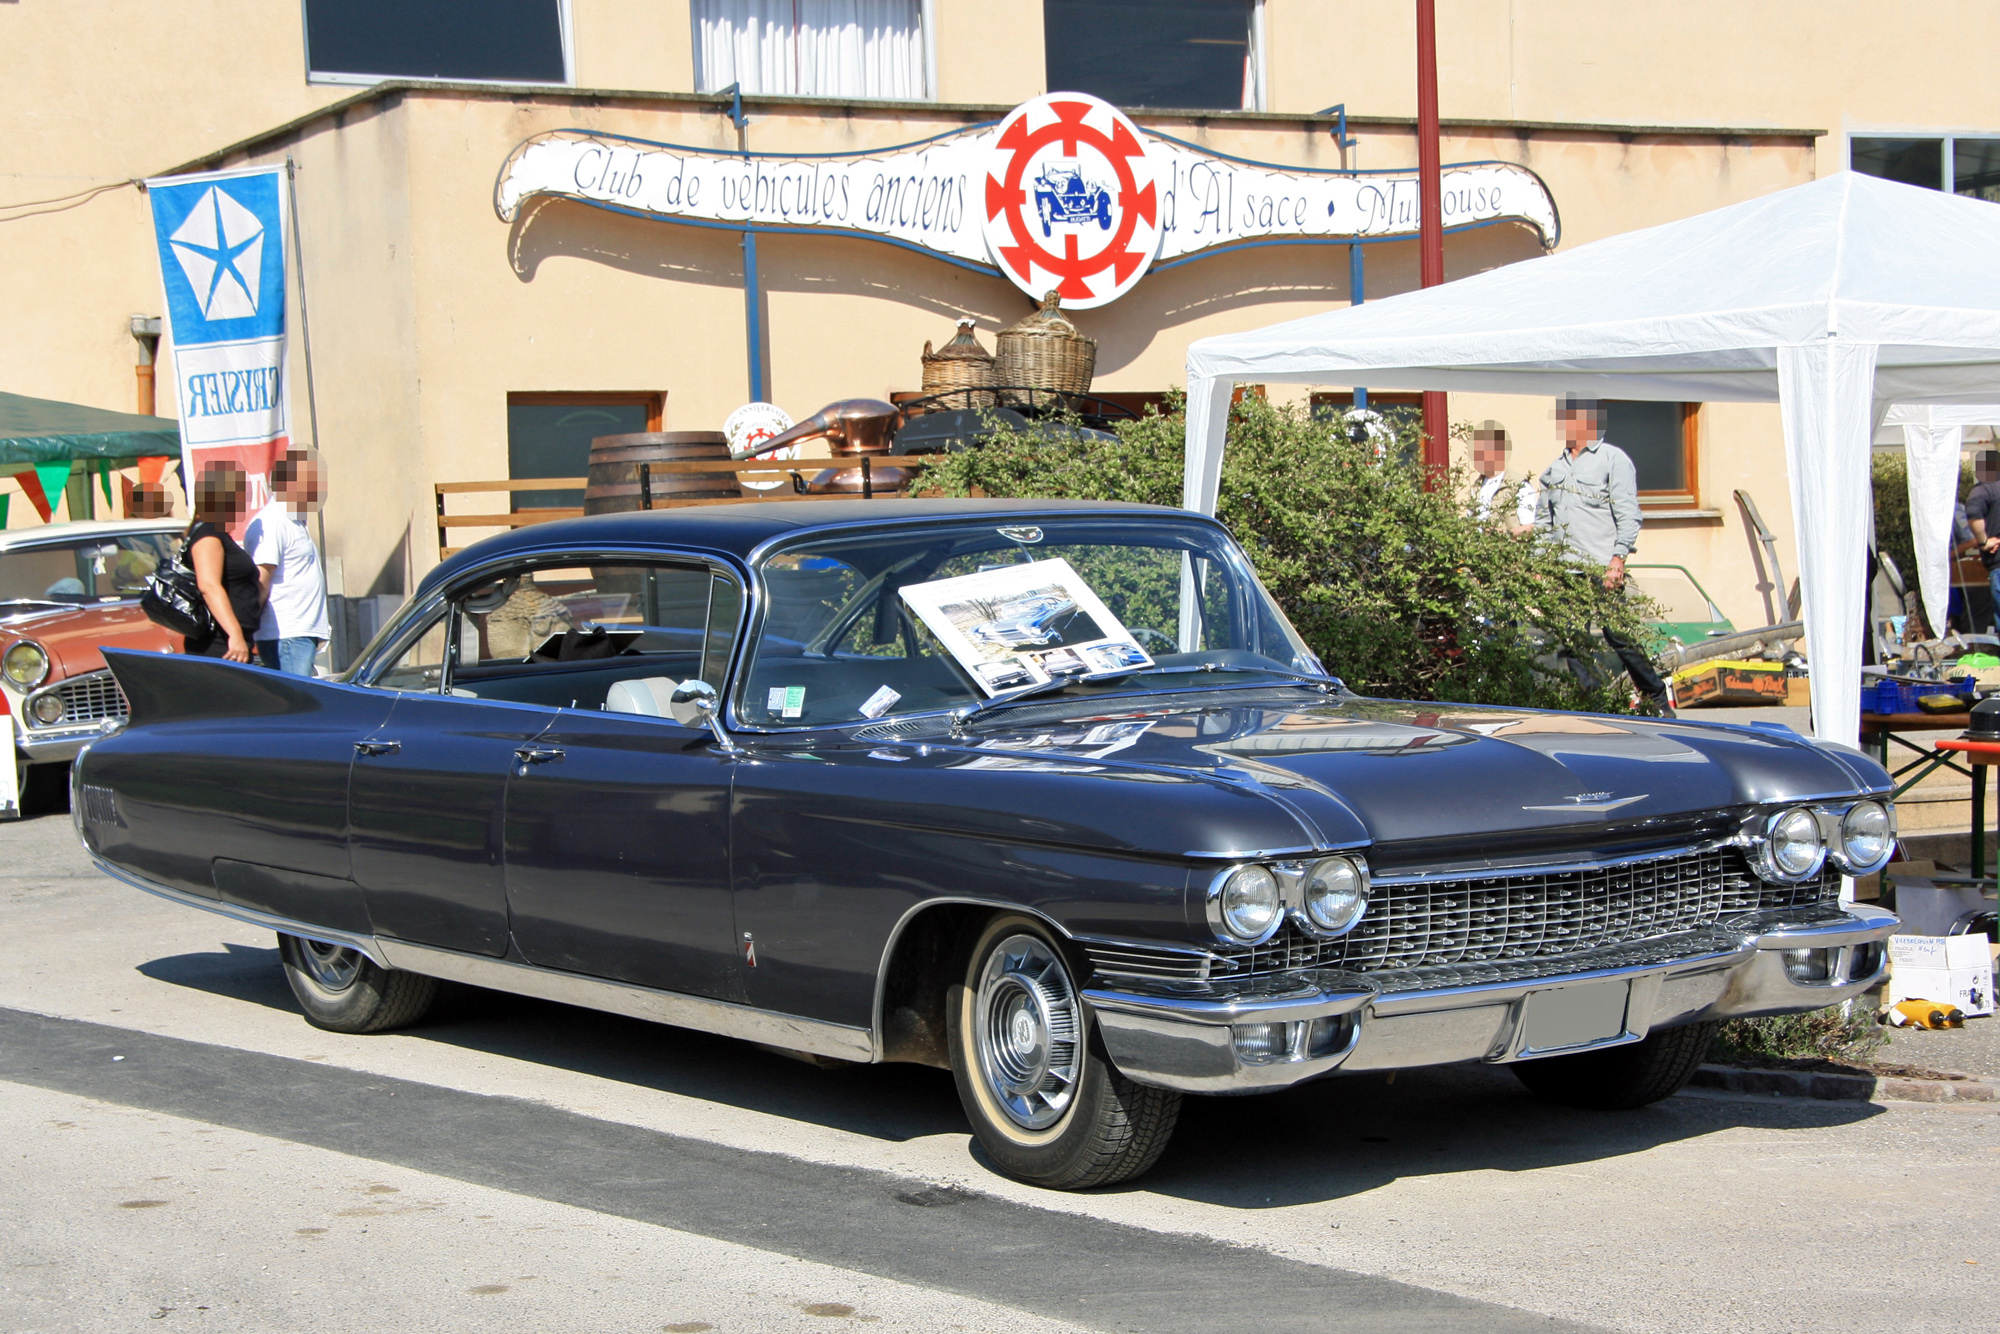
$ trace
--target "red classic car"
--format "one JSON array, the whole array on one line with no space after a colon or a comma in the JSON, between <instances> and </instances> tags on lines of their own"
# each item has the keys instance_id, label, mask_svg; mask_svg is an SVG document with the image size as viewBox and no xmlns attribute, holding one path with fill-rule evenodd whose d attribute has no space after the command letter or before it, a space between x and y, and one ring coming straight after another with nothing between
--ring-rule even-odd
<instances>
[{"instance_id":1,"label":"red classic car","mask_svg":"<svg viewBox=\"0 0 2000 1334\"><path fill-rule=\"evenodd\" d=\"M127 701L106 668L99 647L178 652L180 640L144 617L136 601L153 569L176 552L184 526L169 519L69 523L0 533L0 713L11 715L12 745L21 794L29 792L30 766L64 764L110 720L127 716ZM0 819L17 817L20 811L0 801Z\"/></svg>"}]
</instances>

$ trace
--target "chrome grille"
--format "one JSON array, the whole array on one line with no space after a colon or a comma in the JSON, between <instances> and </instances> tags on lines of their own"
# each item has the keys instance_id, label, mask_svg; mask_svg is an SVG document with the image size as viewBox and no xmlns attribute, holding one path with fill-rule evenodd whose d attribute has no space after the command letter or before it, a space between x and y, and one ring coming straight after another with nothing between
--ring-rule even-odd
<instances>
[{"instance_id":1,"label":"chrome grille","mask_svg":"<svg viewBox=\"0 0 2000 1334\"><path fill-rule=\"evenodd\" d=\"M58 726L97 721L109 718L124 719L129 715L127 700L109 670L100 670L68 679L39 693L56 695L63 701L64 709L61 719L51 725Z\"/></svg>"},{"instance_id":2,"label":"chrome grille","mask_svg":"<svg viewBox=\"0 0 2000 1334\"><path fill-rule=\"evenodd\" d=\"M1208 979L1214 956L1206 951L1180 950L1119 943L1086 942L1084 947L1097 974L1109 977L1124 977L1154 980L1200 982Z\"/></svg>"},{"instance_id":3,"label":"chrome grille","mask_svg":"<svg viewBox=\"0 0 2000 1334\"><path fill-rule=\"evenodd\" d=\"M1745 914L1818 905L1837 898L1839 879L1831 869L1800 885L1773 885L1756 878L1739 850L1723 850L1662 856L1603 868L1374 885L1364 920L1346 935L1327 941L1308 935L1289 922L1267 944L1231 957L1231 977L1315 968L1369 972L1555 958L1692 930Z\"/></svg>"}]
</instances>

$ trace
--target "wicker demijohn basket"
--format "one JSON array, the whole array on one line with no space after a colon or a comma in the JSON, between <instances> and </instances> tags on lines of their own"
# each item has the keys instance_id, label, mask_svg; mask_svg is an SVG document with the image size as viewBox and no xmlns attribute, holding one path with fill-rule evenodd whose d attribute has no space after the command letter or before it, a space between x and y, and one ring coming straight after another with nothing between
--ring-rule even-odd
<instances>
[{"instance_id":1,"label":"wicker demijohn basket","mask_svg":"<svg viewBox=\"0 0 2000 1334\"><path fill-rule=\"evenodd\" d=\"M930 342L926 342L922 359L922 390L925 395L952 393L937 406L947 409L994 407L996 397L989 391L995 383L994 358L978 341L974 332L974 320L959 319L957 335L934 353Z\"/></svg>"},{"instance_id":2,"label":"wicker demijohn basket","mask_svg":"<svg viewBox=\"0 0 2000 1334\"><path fill-rule=\"evenodd\" d=\"M996 335L995 377L1000 385L1079 394L1088 392L1093 378L1096 341L1082 335L1071 321L1060 312L1060 294L1052 289L1044 298L1039 310ZM1010 406L1031 406L1031 395L1002 389L1001 399Z\"/></svg>"}]
</instances>

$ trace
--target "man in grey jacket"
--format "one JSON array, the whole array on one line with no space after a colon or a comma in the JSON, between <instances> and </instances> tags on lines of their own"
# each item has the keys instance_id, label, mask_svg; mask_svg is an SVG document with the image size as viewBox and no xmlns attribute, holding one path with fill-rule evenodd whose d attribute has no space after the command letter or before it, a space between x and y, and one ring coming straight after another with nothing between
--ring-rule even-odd
<instances>
[{"instance_id":1,"label":"man in grey jacket","mask_svg":"<svg viewBox=\"0 0 2000 1334\"><path fill-rule=\"evenodd\" d=\"M1566 448L1538 479L1539 493L1534 528L1561 543L1570 562L1591 571L1602 568L1601 581L1606 590L1616 591L1624 587L1626 558L1636 547L1641 522L1634 465L1627 454L1602 438L1604 412L1597 400L1567 396L1558 402L1557 419ZM1647 654L1632 641L1607 629L1603 633L1643 695L1661 711L1668 711L1668 691Z\"/></svg>"}]
</instances>

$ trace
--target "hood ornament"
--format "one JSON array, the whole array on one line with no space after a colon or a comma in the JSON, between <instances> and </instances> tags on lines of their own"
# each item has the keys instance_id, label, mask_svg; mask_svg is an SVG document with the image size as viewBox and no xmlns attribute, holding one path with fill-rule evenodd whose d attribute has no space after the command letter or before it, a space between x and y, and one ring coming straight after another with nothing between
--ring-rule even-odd
<instances>
[{"instance_id":1,"label":"hood ornament","mask_svg":"<svg viewBox=\"0 0 2000 1334\"><path fill-rule=\"evenodd\" d=\"M1597 813L1606 813L1646 799L1651 794L1639 794L1634 796L1614 799L1609 791L1583 793L1565 798L1561 803L1541 805L1525 805L1520 808L1529 811L1581 811Z\"/></svg>"}]
</instances>

